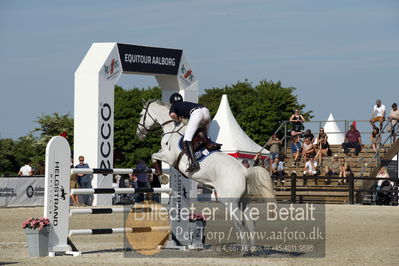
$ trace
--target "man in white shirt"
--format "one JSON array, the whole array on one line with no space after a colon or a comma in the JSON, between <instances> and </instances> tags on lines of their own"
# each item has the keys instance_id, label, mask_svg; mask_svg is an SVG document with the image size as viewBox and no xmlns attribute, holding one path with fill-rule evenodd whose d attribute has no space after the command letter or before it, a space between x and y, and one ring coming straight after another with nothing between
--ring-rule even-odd
<instances>
[{"instance_id":1,"label":"man in white shirt","mask_svg":"<svg viewBox=\"0 0 399 266\"><path fill-rule=\"evenodd\" d=\"M307 178L304 177L307 176L315 176L319 174L317 161L315 161L313 156L311 156L307 162L306 162L303 174L304 176L303 185L306 185L307 183ZM315 178L314 183L317 184L317 180Z\"/></svg>"},{"instance_id":2,"label":"man in white shirt","mask_svg":"<svg viewBox=\"0 0 399 266\"><path fill-rule=\"evenodd\" d=\"M31 160L27 160L25 165L21 167L18 173L19 176L32 176L33 174L33 173L31 165Z\"/></svg>"},{"instance_id":3,"label":"man in white shirt","mask_svg":"<svg viewBox=\"0 0 399 266\"><path fill-rule=\"evenodd\" d=\"M381 104L381 100L377 99L376 101L376 105L374 105L372 116L370 123L373 127L374 129L375 125L375 122L380 122L380 130L381 132L383 125L384 120L385 122L385 105L383 105Z\"/></svg>"}]
</instances>

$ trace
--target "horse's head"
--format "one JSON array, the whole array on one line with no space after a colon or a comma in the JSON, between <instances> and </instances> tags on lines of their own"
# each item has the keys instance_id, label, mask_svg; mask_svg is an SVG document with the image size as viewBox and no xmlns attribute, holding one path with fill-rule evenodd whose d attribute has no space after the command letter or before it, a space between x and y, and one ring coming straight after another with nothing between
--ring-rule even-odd
<instances>
[{"instance_id":1,"label":"horse's head","mask_svg":"<svg viewBox=\"0 0 399 266\"><path fill-rule=\"evenodd\" d=\"M150 100L144 103L144 107L140 114L140 118L136 133L139 139L144 139L148 133L153 127L158 126L162 127L165 123L165 121L170 120L169 114L167 105L157 100Z\"/></svg>"},{"instance_id":2,"label":"horse's head","mask_svg":"<svg viewBox=\"0 0 399 266\"><path fill-rule=\"evenodd\" d=\"M157 123L157 121L152 115L151 104L155 102L154 100L150 100L146 102L145 101L143 110L140 113L140 118L139 123L137 127L136 134L141 140L145 138L148 133L148 131L152 129Z\"/></svg>"}]
</instances>

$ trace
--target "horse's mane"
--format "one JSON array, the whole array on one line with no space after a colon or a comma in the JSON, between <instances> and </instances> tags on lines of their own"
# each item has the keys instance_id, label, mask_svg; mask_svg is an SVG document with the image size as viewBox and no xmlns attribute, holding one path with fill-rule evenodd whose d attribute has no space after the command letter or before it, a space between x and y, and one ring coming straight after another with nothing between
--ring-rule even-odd
<instances>
[{"instance_id":1,"label":"horse's mane","mask_svg":"<svg viewBox=\"0 0 399 266\"><path fill-rule=\"evenodd\" d=\"M151 99L153 100L148 100L146 103L146 107L149 103L153 102L157 102L156 103L169 109L170 109L170 107L171 105L167 103L160 101L162 100L156 99Z\"/></svg>"}]
</instances>

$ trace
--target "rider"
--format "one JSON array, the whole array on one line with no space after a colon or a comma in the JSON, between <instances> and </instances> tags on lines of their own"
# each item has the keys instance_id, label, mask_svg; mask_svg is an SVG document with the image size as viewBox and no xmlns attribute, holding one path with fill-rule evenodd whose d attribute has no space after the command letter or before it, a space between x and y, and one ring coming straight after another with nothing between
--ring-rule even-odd
<instances>
[{"instance_id":1,"label":"rider","mask_svg":"<svg viewBox=\"0 0 399 266\"><path fill-rule=\"evenodd\" d=\"M207 108L199 104L191 102L183 101L183 97L178 93L173 93L170 98L171 105L169 115L176 123L180 122L182 118L188 119L187 127L185 131L184 138L184 142L186 153L189 158L190 164L186 171L186 172L190 172L199 169L200 167L194 155L194 151L193 147L192 142L193 137L198 128L203 128L207 134L211 119L209 111Z\"/></svg>"}]
</instances>

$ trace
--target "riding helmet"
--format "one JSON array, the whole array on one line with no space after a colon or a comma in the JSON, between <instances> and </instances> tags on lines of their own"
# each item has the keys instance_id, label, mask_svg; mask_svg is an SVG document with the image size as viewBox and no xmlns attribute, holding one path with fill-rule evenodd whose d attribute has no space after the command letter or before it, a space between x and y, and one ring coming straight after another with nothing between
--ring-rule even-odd
<instances>
[{"instance_id":1,"label":"riding helmet","mask_svg":"<svg viewBox=\"0 0 399 266\"><path fill-rule=\"evenodd\" d=\"M176 102L180 102L183 101L183 97L178 93L173 93L170 97L170 104L172 104Z\"/></svg>"}]
</instances>

